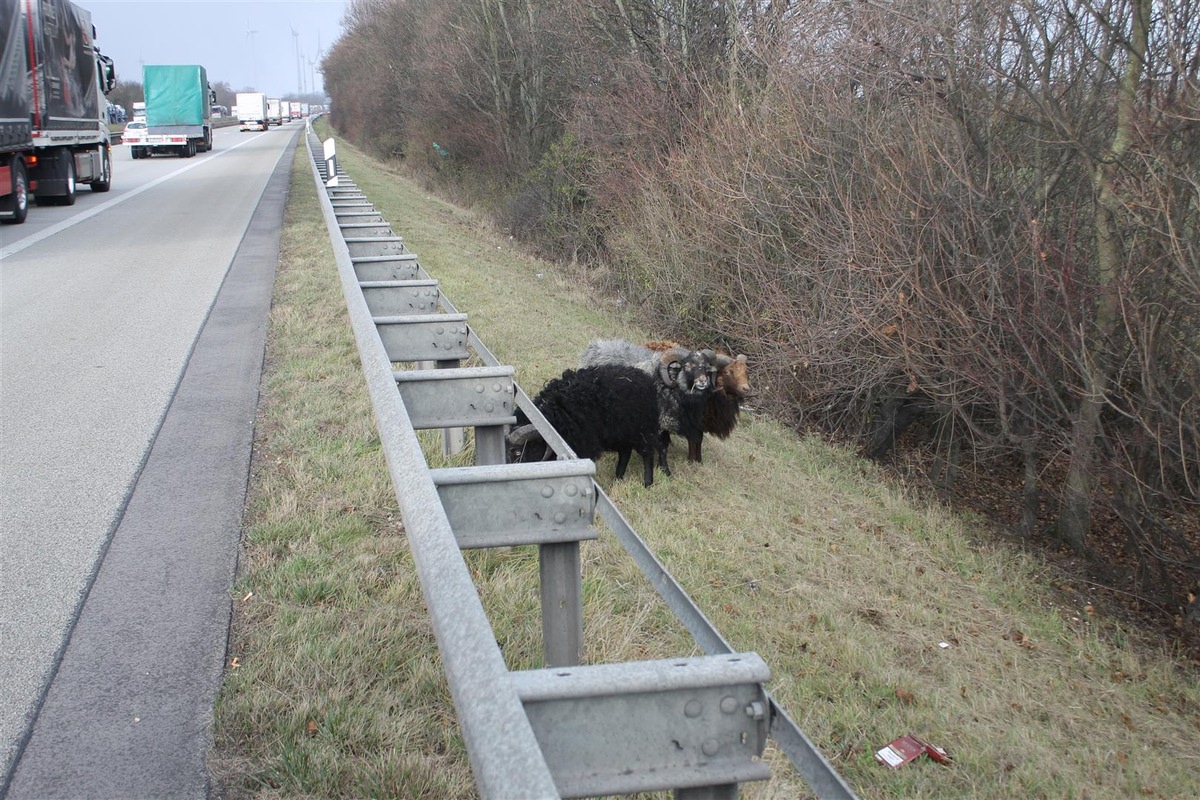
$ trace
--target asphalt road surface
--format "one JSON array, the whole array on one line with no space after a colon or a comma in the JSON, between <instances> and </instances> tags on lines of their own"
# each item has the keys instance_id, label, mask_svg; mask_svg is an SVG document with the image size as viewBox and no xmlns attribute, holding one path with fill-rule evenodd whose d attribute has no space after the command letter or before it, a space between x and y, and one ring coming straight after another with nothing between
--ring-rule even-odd
<instances>
[{"instance_id":1,"label":"asphalt road surface","mask_svg":"<svg viewBox=\"0 0 1200 800\"><path fill-rule=\"evenodd\" d=\"M214 151L188 159L161 157L132 161L127 148L115 147L113 191L98 195L83 187L74 207L32 207L24 226L0 226L0 798L204 797L208 789L204 760L210 742L212 705L221 677L265 333L292 152L302 127L294 123L262 134L217 129Z\"/></svg>"}]
</instances>

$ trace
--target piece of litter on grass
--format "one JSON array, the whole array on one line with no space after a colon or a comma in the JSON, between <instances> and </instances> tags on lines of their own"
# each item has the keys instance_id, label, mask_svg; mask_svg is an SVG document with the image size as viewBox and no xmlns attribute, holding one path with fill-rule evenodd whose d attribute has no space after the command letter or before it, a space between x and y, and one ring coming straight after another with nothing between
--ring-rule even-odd
<instances>
[{"instance_id":1,"label":"piece of litter on grass","mask_svg":"<svg viewBox=\"0 0 1200 800\"><path fill-rule=\"evenodd\" d=\"M891 768L897 768L914 760L922 755L927 755L933 760L943 764L950 764L951 760L946 751L940 747L926 743L912 735L906 735L895 740L885 747L876 752L874 756L878 762Z\"/></svg>"},{"instance_id":2,"label":"piece of litter on grass","mask_svg":"<svg viewBox=\"0 0 1200 800\"><path fill-rule=\"evenodd\" d=\"M947 649L951 647L951 643L944 641L938 643L939 648L943 649Z\"/></svg>"}]
</instances>

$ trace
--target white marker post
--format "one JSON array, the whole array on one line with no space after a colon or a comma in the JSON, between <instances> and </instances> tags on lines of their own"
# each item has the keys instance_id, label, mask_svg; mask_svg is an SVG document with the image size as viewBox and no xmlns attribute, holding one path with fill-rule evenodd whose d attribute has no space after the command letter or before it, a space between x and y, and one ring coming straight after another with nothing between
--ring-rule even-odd
<instances>
[{"instance_id":1,"label":"white marker post","mask_svg":"<svg viewBox=\"0 0 1200 800\"><path fill-rule=\"evenodd\" d=\"M326 184L327 187L334 187L338 186L338 181L336 159L335 142L333 138L329 138L323 144L323 152L326 164L326 173L327 177Z\"/></svg>"}]
</instances>

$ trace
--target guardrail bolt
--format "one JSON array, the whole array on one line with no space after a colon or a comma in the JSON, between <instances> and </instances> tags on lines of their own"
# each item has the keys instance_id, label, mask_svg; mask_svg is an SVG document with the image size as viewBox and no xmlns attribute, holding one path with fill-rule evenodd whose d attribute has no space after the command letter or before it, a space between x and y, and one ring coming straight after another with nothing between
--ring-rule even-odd
<instances>
[{"instance_id":1,"label":"guardrail bolt","mask_svg":"<svg viewBox=\"0 0 1200 800\"><path fill-rule=\"evenodd\" d=\"M692 699L685 706L685 715L690 718L696 718L703 712L703 704L698 699Z\"/></svg>"},{"instance_id":2,"label":"guardrail bolt","mask_svg":"<svg viewBox=\"0 0 1200 800\"><path fill-rule=\"evenodd\" d=\"M723 713L728 714L733 714L737 709L739 705L737 699L732 696L725 696L720 703L720 708Z\"/></svg>"},{"instance_id":3,"label":"guardrail bolt","mask_svg":"<svg viewBox=\"0 0 1200 800\"><path fill-rule=\"evenodd\" d=\"M758 701L754 701L746 706L746 714L750 717L756 720L762 720L765 716L765 708L762 702Z\"/></svg>"},{"instance_id":4,"label":"guardrail bolt","mask_svg":"<svg viewBox=\"0 0 1200 800\"><path fill-rule=\"evenodd\" d=\"M719 742L714 738L709 738L704 741L701 748L704 755L711 757L716 755L720 748Z\"/></svg>"}]
</instances>

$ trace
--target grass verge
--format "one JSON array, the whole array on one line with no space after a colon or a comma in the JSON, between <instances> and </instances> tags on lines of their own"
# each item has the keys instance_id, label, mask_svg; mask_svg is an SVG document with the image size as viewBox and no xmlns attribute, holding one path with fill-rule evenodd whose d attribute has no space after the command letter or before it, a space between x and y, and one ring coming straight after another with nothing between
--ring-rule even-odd
<instances>
[{"instance_id":1,"label":"grass verge","mask_svg":"<svg viewBox=\"0 0 1200 800\"><path fill-rule=\"evenodd\" d=\"M912 501L878 470L849 453L750 414L728 441L706 441L704 465L691 465L676 451L676 474L646 489L633 479L614 484L612 455L598 464L598 479L640 533L736 648L760 653L772 669L771 690L862 797L1103 798L1200 796L1200 687L1168 655L1141 645L1136 635L1061 603L1044 564L990 540L977 521ZM230 649L232 661L218 705L213 771L225 797L474 797L474 788L378 441L308 165L299 154L285 222ZM431 197L402 174L339 141L339 159L497 355L516 367L518 381L531 393L575 361L589 338L657 338L566 269L530 258L473 214ZM690 654L695 648L611 535L584 545L585 657L593 663ZM537 667L541 650L536 555L530 547L465 554L510 668ZM871 753L906 732L943 746L956 758L951 768L920 760L895 771L876 764ZM775 779L743 788L746 798L803 798L806 788L777 754L768 752ZM430 435L426 454L431 466L445 465Z\"/></svg>"}]
</instances>

